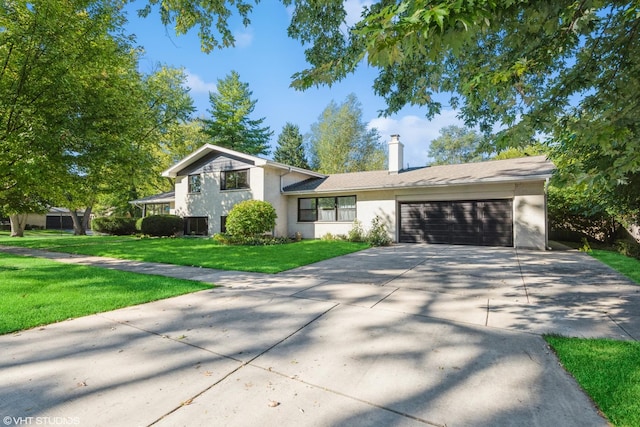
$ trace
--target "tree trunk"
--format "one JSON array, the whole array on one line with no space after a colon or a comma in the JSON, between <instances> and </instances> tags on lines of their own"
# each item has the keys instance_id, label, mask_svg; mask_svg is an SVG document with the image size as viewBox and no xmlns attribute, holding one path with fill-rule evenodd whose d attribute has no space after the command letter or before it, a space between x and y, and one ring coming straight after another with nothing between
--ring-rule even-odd
<instances>
[{"instance_id":1,"label":"tree trunk","mask_svg":"<svg viewBox=\"0 0 640 427\"><path fill-rule=\"evenodd\" d=\"M86 230L90 229L89 224L92 210L92 206L88 206L85 210L82 220L82 225L84 229L86 235Z\"/></svg>"},{"instance_id":2,"label":"tree trunk","mask_svg":"<svg viewBox=\"0 0 640 427\"><path fill-rule=\"evenodd\" d=\"M86 229L83 223L83 222L79 217L77 211L74 209L69 209L70 215L71 215L74 229L74 235L86 235Z\"/></svg>"},{"instance_id":3,"label":"tree trunk","mask_svg":"<svg viewBox=\"0 0 640 427\"><path fill-rule=\"evenodd\" d=\"M24 237L24 229L27 216L26 214L13 214L15 215L10 215L10 219L11 231L10 237Z\"/></svg>"}]
</instances>

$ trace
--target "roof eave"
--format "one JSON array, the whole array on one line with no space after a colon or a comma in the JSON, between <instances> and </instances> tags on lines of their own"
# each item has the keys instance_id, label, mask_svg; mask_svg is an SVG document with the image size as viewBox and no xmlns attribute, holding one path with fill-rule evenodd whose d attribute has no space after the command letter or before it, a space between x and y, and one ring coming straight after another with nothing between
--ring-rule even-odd
<instances>
[{"instance_id":1,"label":"roof eave","mask_svg":"<svg viewBox=\"0 0 640 427\"><path fill-rule=\"evenodd\" d=\"M545 181L553 175L551 174L542 174L530 176L514 178L510 177L506 178L457 181L452 181L424 184L417 184L389 185L358 187L346 187L338 189L316 190L283 191L283 194L288 195L323 194L362 191L374 191L399 189L420 188L435 188L449 186L459 186L485 184L505 184L527 182Z\"/></svg>"}]
</instances>

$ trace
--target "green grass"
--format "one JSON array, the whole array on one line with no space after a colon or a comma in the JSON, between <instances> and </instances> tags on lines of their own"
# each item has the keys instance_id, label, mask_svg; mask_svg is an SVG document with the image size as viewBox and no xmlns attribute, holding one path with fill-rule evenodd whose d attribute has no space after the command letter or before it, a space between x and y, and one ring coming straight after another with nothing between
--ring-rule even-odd
<instances>
[{"instance_id":1,"label":"green grass","mask_svg":"<svg viewBox=\"0 0 640 427\"><path fill-rule=\"evenodd\" d=\"M23 238L9 238L0 234L0 245L10 245L78 254L111 257L139 261L154 262L228 270L234 270L267 273L276 273L367 248L368 244L337 241L305 240L291 244L267 246L228 246L219 244L211 239L190 238L164 239L141 239L132 237L98 236L53 236L33 233Z\"/></svg>"},{"instance_id":2,"label":"green grass","mask_svg":"<svg viewBox=\"0 0 640 427\"><path fill-rule=\"evenodd\" d=\"M210 289L212 285L199 282L117 271L100 268L64 264L46 260L0 253L0 330L2 334L96 313L170 297L205 289Z\"/></svg>"},{"instance_id":3,"label":"green grass","mask_svg":"<svg viewBox=\"0 0 640 427\"><path fill-rule=\"evenodd\" d=\"M621 253L610 251L597 249L593 249L590 253L593 257L608 265L637 283L640 284L640 260L620 254Z\"/></svg>"},{"instance_id":4,"label":"green grass","mask_svg":"<svg viewBox=\"0 0 640 427\"><path fill-rule=\"evenodd\" d=\"M546 340L552 347L566 370L570 372L614 426L623 427L631 427L640 426L640 342L633 342L595 339L566 338L555 336L545 336Z\"/></svg>"}]
</instances>

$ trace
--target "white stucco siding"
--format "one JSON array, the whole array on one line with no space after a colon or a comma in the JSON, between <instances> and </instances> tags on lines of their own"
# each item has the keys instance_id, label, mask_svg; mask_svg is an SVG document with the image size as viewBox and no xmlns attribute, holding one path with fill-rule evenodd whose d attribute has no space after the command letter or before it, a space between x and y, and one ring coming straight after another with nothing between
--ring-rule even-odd
<instances>
[{"instance_id":1,"label":"white stucco siding","mask_svg":"<svg viewBox=\"0 0 640 427\"><path fill-rule=\"evenodd\" d=\"M176 178L176 203L175 214L184 217L208 217L208 234L212 235L221 231L221 217L226 216L233 206L244 200L249 200L254 198L254 181L260 184L255 186L260 192L262 188L261 177L253 172L260 168L252 168L250 171L250 189L229 190L223 191L220 190L220 171L201 174L201 193L188 193L188 180L186 176L180 176Z\"/></svg>"},{"instance_id":2,"label":"white stucco siding","mask_svg":"<svg viewBox=\"0 0 640 427\"><path fill-rule=\"evenodd\" d=\"M274 232L276 236L288 236L287 202L286 197L281 192L281 174L286 173L286 172L280 169L272 168L263 168L264 177L263 200L264 200L272 204L277 213L276 226Z\"/></svg>"},{"instance_id":3,"label":"white stucco siding","mask_svg":"<svg viewBox=\"0 0 640 427\"><path fill-rule=\"evenodd\" d=\"M513 205L514 213L514 247L519 248L546 250L548 243L546 197L544 189L544 182L529 184L518 184L515 189Z\"/></svg>"},{"instance_id":4,"label":"white stucco siding","mask_svg":"<svg viewBox=\"0 0 640 427\"><path fill-rule=\"evenodd\" d=\"M393 240L398 241L398 224L397 207L399 202L452 201L460 201L504 199L513 201L513 219L514 247L523 248L544 249L547 245L546 199L543 180L529 183L498 183L420 188L407 188L391 190L356 192L348 192L337 194L288 195L287 212L289 220L288 231L289 235L299 232L306 238L319 238L328 233L337 234L347 234L354 224L350 222L298 222L298 199L302 197L323 197L355 195L357 199L357 218L366 230L370 227L372 219L377 216L381 217L386 225Z\"/></svg>"},{"instance_id":5,"label":"white stucco siding","mask_svg":"<svg viewBox=\"0 0 640 427\"><path fill-rule=\"evenodd\" d=\"M361 222L364 229L368 230L374 217L378 216L382 218L388 230L391 237L395 236L396 221L395 212L395 199L392 191L372 191L368 192L352 192L329 194L315 194L288 196L287 207L287 214L289 218L288 232L290 236L299 231L304 238L320 238L328 233L335 235L346 235L353 227L353 221L304 222L298 221L298 199L310 197L325 197L356 196L356 218Z\"/></svg>"}]
</instances>

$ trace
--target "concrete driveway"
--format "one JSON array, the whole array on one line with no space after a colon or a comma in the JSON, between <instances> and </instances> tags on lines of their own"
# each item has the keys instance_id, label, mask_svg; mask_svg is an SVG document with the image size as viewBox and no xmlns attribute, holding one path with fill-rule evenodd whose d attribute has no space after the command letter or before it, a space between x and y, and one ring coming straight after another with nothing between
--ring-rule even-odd
<instances>
[{"instance_id":1,"label":"concrete driveway","mask_svg":"<svg viewBox=\"0 0 640 427\"><path fill-rule=\"evenodd\" d=\"M229 272L38 252L30 254L70 262L216 282L224 287L56 324L0 337L0 415L5 425L32 423L114 426L160 425L165 426L257 425L318 426L392 426L417 425L446 426L604 426L608 424L562 368L539 334L553 332L571 336L640 339L640 288L587 255L576 252L533 252L510 249L435 245L400 245L372 249L275 275Z\"/></svg>"}]
</instances>

